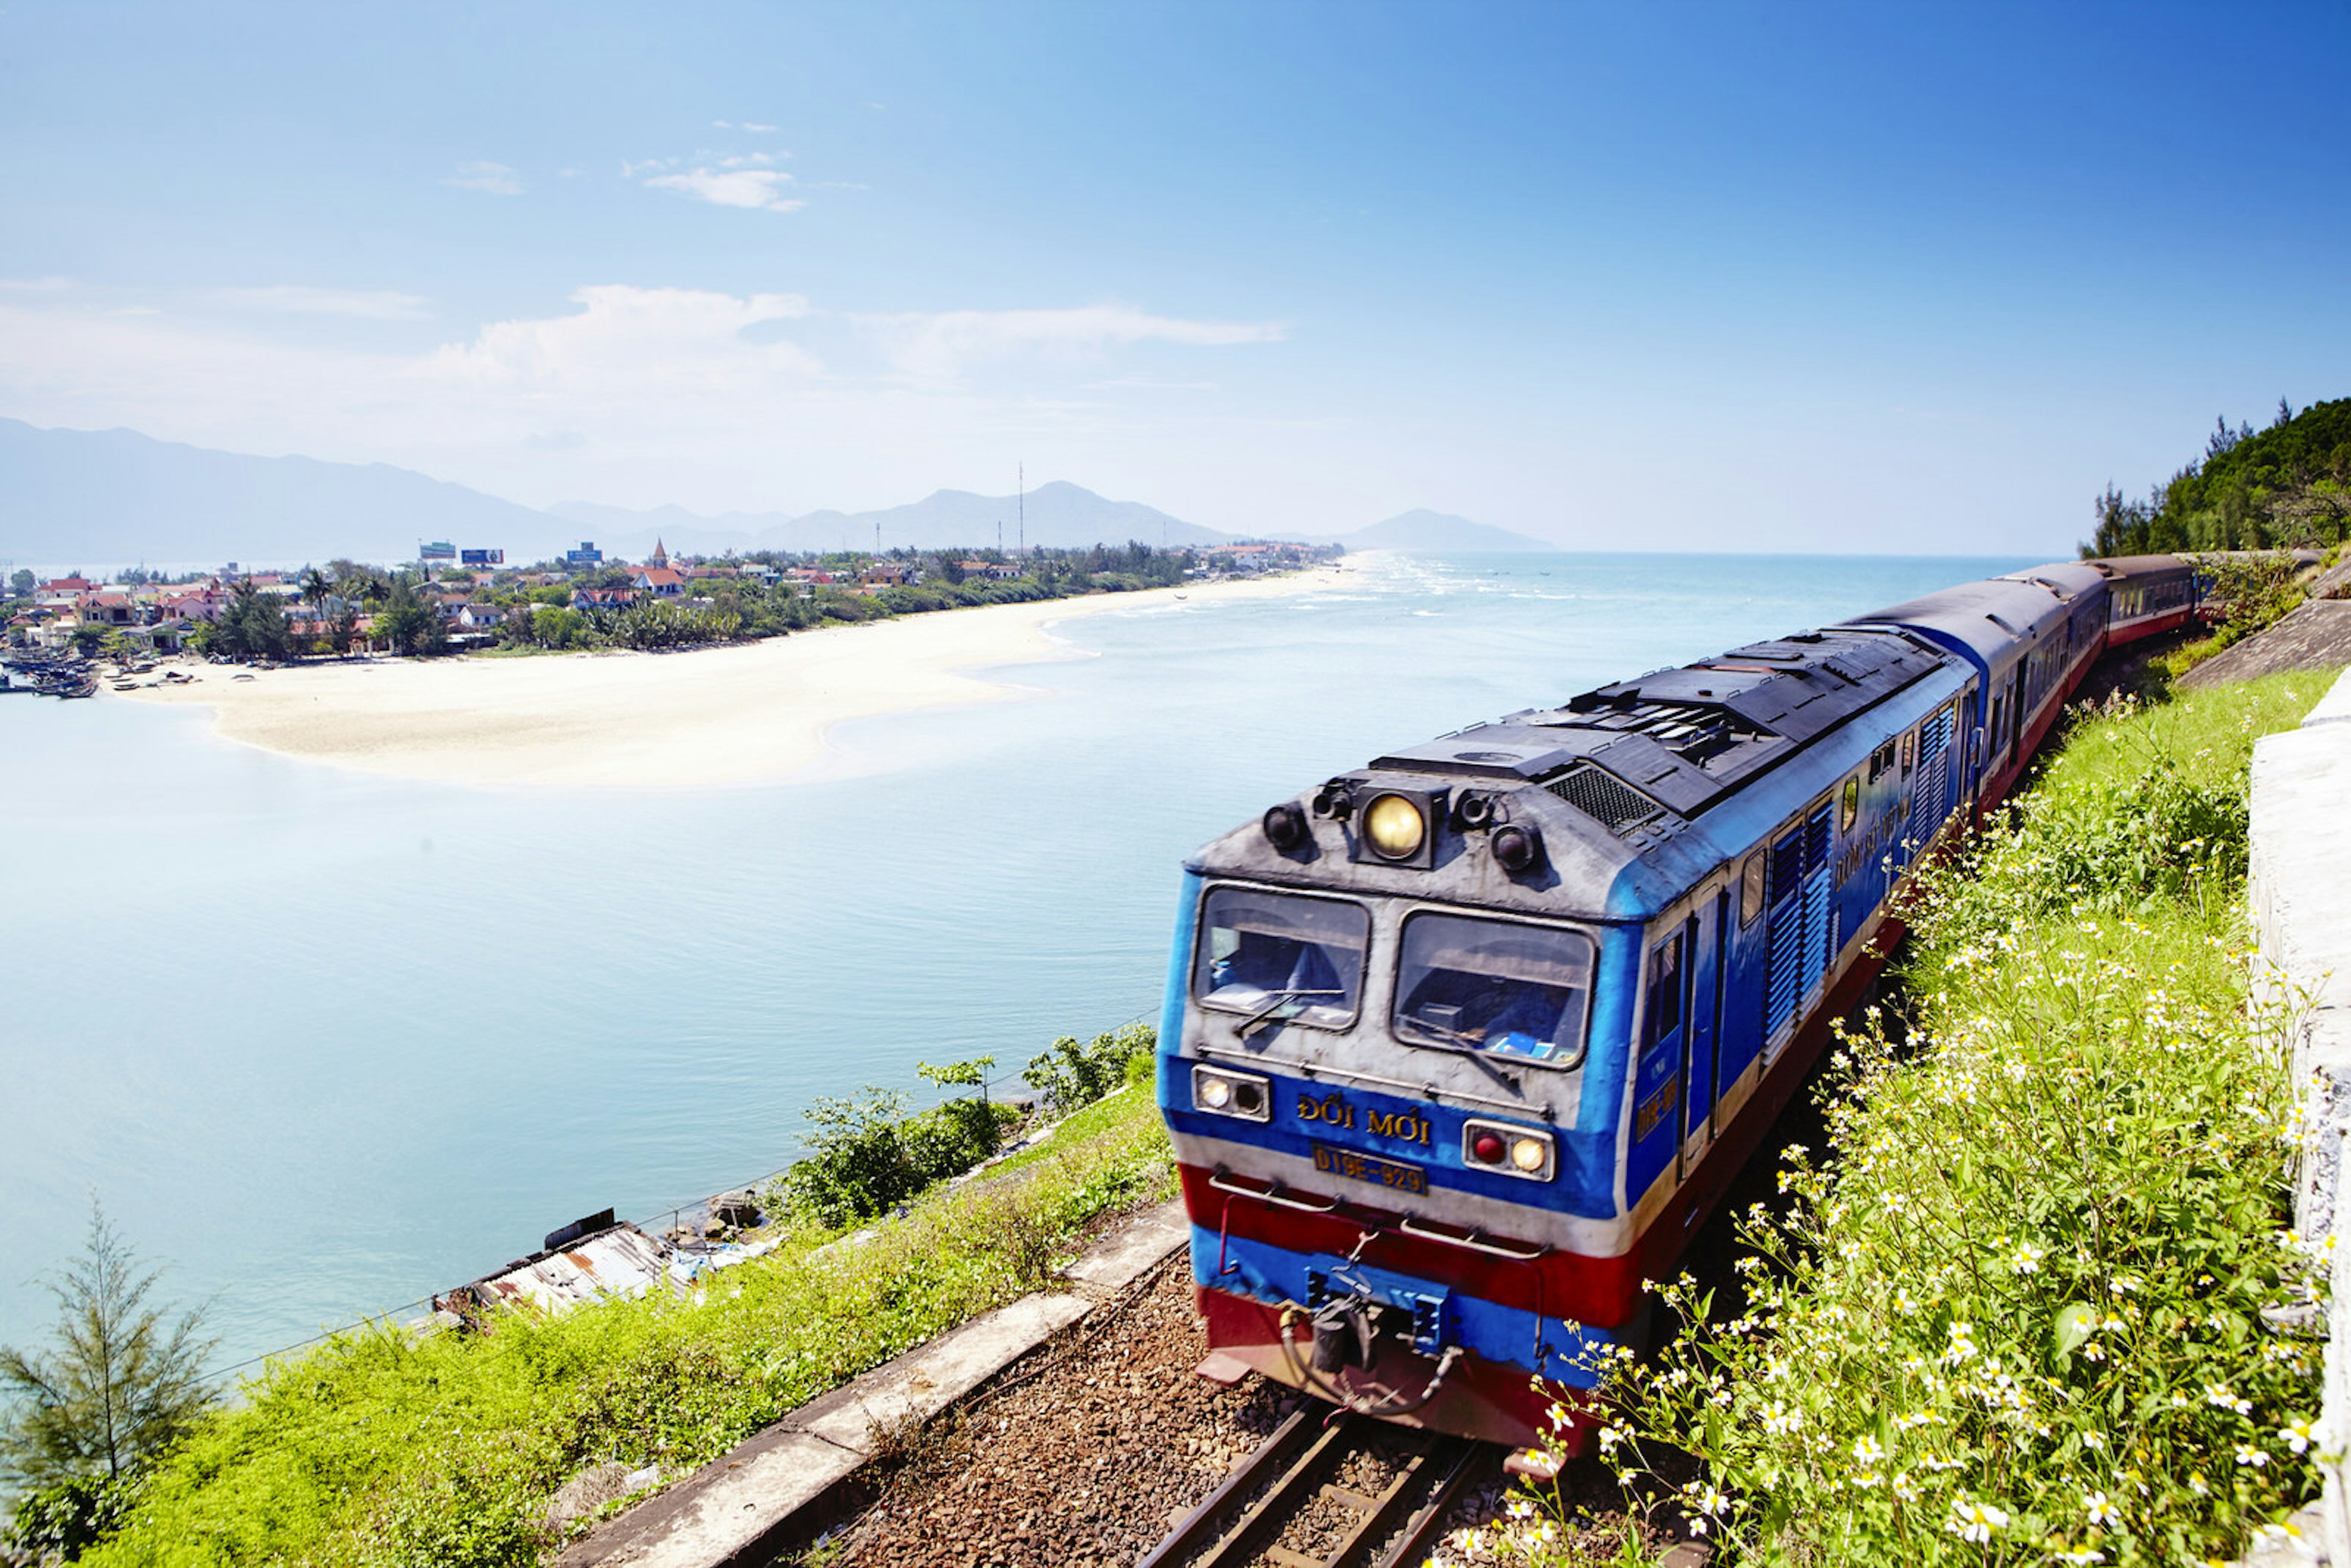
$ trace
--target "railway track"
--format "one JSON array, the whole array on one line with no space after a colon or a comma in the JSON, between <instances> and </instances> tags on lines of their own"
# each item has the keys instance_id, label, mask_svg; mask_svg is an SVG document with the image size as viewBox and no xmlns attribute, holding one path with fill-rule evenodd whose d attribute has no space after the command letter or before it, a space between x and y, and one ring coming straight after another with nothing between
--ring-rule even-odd
<instances>
[{"instance_id":1,"label":"railway track","mask_svg":"<svg viewBox=\"0 0 2351 1568\"><path fill-rule=\"evenodd\" d=\"M1245 1568L1253 1563L1277 1568L1409 1568L1422 1562L1455 1494L1472 1476L1493 1463L1499 1451L1488 1444L1389 1427L1314 1403L1295 1411L1155 1549L1139 1561L1135 1568ZM1375 1490L1361 1490L1358 1471L1387 1471Z\"/></svg>"}]
</instances>

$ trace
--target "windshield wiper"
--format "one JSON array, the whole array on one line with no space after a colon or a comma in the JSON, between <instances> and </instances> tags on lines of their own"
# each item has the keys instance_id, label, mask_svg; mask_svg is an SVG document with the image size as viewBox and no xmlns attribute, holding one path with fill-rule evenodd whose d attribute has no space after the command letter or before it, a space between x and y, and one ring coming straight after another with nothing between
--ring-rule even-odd
<instances>
[{"instance_id":1,"label":"windshield wiper","mask_svg":"<svg viewBox=\"0 0 2351 1568\"><path fill-rule=\"evenodd\" d=\"M1290 988L1272 993L1270 1000L1256 1012L1249 1016L1237 1029L1237 1038L1246 1044L1253 1030L1270 1020L1277 1010L1306 998L1344 996L1343 989Z\"/></svg>"}]
</instances>

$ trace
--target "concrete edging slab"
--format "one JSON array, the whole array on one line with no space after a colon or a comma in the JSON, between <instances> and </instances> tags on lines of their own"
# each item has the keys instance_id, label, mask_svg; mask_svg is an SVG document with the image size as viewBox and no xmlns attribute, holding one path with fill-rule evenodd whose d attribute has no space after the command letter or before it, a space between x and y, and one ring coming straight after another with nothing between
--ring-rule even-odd
<instances>
[{"instance_id":1,"label":"concrete edging slab","mask_svg":"<svg viewBox=\"0 0 2351 1568\"><path fill-rule=\"evenodd\" d=\"M2343 807L2351 773L2351 673L2337 680L2299 728L2265 737L2255 743L2252 771L2249 901L2257 936L2253 987L2257 1000L2287 1007L2293 1079L2303 1098L2304 1133L2296 1164L2295 1223L2306 1241L2333 1248L2333 1290L2326 1312L2322 1408L2317 1431L2323 1489L2321 1500L2246 1555L2248 1564L2351 1563L2351 1492L2347 1494L2342 1458L2351 1444L2351 1200L2344 1184L2346 1134L2351 1134L2351 824Z\"/></svg>"}]
</instances>

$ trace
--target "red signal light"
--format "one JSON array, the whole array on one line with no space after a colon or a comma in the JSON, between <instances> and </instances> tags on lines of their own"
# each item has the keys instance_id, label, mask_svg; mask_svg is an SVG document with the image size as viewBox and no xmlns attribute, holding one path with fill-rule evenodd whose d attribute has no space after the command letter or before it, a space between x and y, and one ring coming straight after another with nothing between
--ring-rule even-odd
<instances>
[{"instance_id":1,"label":"red signal light","mask_svg":"<svg viewBox=\"0 0 2351 1568\"><path fill-rule=\"evenodd\" d=\"M1479 1132L1472 1142L1472 1153L1479 1162L1486 1164L1499 1164L1504 1156L1505 1149L1504 1140L1497 1134L1490 1132Z\"/></svg>"}]
</instances>

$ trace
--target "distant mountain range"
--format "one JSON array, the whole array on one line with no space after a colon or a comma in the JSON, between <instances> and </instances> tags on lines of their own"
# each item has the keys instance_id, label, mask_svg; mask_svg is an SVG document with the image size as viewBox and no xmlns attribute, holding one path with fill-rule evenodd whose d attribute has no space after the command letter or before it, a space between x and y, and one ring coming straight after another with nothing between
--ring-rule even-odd
<instances>
[{"instance_id":1,"label":"distant mountain range","mask_svg":"<svg viewBox=\"0 0 2351 1568\"><path fill-rule=\"evenodd\" d=\"M536 510L390 465L348 465L296 456L264 458L162 442L134 432L49 430L0 418L0 560L108 570L140 562L291 564L343 557L377 561L413 559L419 541L439 538L467 548L503 548L510 563L547 558L589 538L613 558L642 559L659 538L673 553L860 549L883 548L992 547L996 542L1071 548L1137 539L1151 545L1212 546L1246 537L1288 537L1363 550L1548 550L1550 543L1442 513L1416 510L1341 535L1302 533L1270 522L1260 534L1235 535L1186 522L1142 503L1111 500L1067 481L1045 483L1020 498L940 489L921 501L877 511L699 515L674 506L642 511L577 501Z\"/></svg>"},{"instance_id":2,"label":"distant mountain range","mask_svg":"<svg viewBox=\"0 0 2351 1568\"><path fill-rule=\"evenodd\" d=\"M264 458L162 442L131 431L47 430L0 418L0 559L104 569L151 561L298 563L344 557L381 561L413 558L419 539L463 535L468 542L559 541L564 524L541 512L389 465L347 465L296 456Z\"/></svg>"},{"instance_id":3,"label":"distant mountain range","mask_svg":"<svg viewBox=\"0 0 2351 1568\"><path fill-rule=\"evenodd\" d=\"M1110 500L1074 484L1054 480L1019 497L987 497L957 490L940 490L915 503L861 514L824 510L803 515L733 513L704 517L673 506L644 512L581 502L560 503L549 509L557 516L602 531L625 554L643 554L658 537L673 552L766 549L811 551L874 548L894 548L975 547L1030 545L1071 548L1138 539L1149 544L1207 546L1228 541L1237 537L1183 521L1144 504Z\"/></svg>"}]
</instances>

